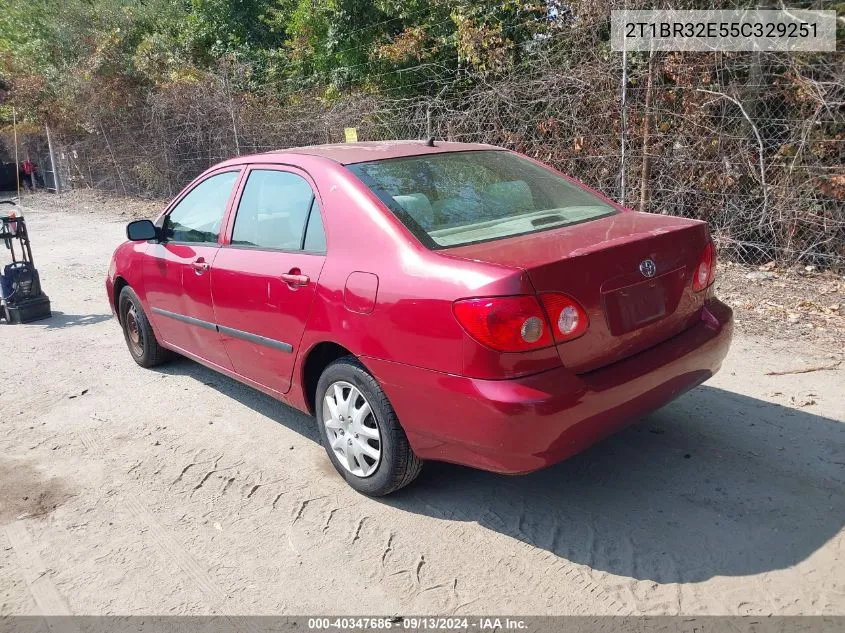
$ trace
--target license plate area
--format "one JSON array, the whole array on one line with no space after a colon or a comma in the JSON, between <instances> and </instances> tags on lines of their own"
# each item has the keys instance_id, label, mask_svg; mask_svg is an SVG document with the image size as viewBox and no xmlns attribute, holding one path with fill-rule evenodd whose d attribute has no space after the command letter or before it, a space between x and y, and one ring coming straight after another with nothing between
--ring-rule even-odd
<instances>
[{"instance_id":1,"label":"license plate area","mask_svg":"<svg viewBox=\"0 0 845 633\"><path fill-rule=\"evenodd\" d=\"M661 276L609 292L603 294L603 303L608 326L612 335L617 336L627 333L659 320L674 312L678 304L682 288L679 284L683 279L683 271L672 271Z\"/></svg>"}]
</instances>

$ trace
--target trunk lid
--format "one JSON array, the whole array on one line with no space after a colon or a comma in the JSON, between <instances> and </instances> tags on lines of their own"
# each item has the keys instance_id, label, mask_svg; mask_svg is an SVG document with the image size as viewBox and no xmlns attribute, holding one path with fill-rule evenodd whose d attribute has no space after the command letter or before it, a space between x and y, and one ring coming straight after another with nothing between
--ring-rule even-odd
<instances>
[{"instance_id":1,"label":"trunk lid","mask_svg":"<svg viewBox=\"0 0 845 633\"><path fill-rule=\"evenodd\" d=\"M632 355L680 333L698 321L706 293L692 291L692 275L709 238L706 223L695 220L634 212L622 212L612 216L580 224L542 232L449 249L443 253L450 256L516 267L524 269L537 292L562 292L576 299L585 309L589 318L589 328L582 337L557 346L562 362L577 373L590 371ZM647 261L653 262L654 276L645 276L652 270Z\"/></svg>"}]
</instances>

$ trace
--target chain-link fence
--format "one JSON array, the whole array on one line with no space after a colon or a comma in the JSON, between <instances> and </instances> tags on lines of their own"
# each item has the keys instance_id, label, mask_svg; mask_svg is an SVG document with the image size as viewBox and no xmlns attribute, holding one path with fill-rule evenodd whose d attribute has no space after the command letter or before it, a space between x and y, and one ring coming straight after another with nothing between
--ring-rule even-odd
<instances>
[{"instance_id":1,"label":"chain-link fence","mask_svg":"<svg viewBox=\"0 0 845 633\"><path fill-rule=\"evenodd\" d=\"M774 260L841 268L845 261L845 56L841 53L629 53L624 67L621 54L609 51L605 22L597 26L570 26L530 42L517 69L496 69L495 74L421 64L387 87L325 99L316 91L280 82L242 89L250 70L231 66L199 82L160 88L136 109L96 115L89 137L58 149L66 184L150 197L171 197L199 172L230 156L303 145L343 141L344 127L356 127L359 139L427 138L491 143L531 154L638 210L706 219L723 255L752 265Z\"/></svg>"},{"instance_id":2,"label":"chain-link fence","mask_svg":"<svg viewBox=\"0 0 845 633\"><path fill-rule=\"evenodd\" d=\"M0 143L0 190L12 194L20 186L21 190L26 191L32 189L59 192L69 187L63 165L56 155L56 160L51 160L50 149L46 134L41 129L36 133L29 131L18 138L18 163L14 163L15 149L13 143ZM24 176L22 165L28 159L34 166L32 180Z\"/></svg>"}]
</instances>

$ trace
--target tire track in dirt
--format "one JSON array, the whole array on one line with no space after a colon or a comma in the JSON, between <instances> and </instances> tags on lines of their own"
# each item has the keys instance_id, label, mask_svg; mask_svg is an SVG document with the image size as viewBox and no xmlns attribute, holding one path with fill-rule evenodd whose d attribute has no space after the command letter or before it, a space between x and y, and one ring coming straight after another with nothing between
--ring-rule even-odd
<instances>
[{"instance_id":1,"label":"tire track in dirt","mask_svg":"<svg viewBox=\"0 0 845 633\"><path fill-rule=\"evenodd\" d=\"M84 448L93 459L100 460L104 459L104 453L93 431L82 427L78 427L76 432Z\"/></svg>"},{"instance_id":2,"label":"tire track in dirt","mask_svg":"<svg viewBox=\"0 0 845 633\"><path fill-rule=\"evenodd\" d=\"M223 521L263 510L289 516L288 540L290 549L299 557L308 557L311 548L337 548L336 543L342 543L364 577L382 584L411 606L417 600L428 609L435 603L441 611L454 613L467 608L483 597L476 583L459 583L461 571L439 572L448 566L394 529L385 530L379 512L363 511L367 501L344 507L334 494L326 494L326 480L315 490L312 482L293 488L284 486L285 477L270 479L263 470L243 469L244 460L228 463L224 453L201 448L184 455L184 461L173 455L164 470L152 463L131 468L141 482L150 474L140 472L155 468L154 479L169 479L166 489L192 502L206 504ZM599 539L587 516L579 517L569 509L563 514L545 515L539 524L523 507L521 511L507 513L508 521L491 511L482 523L487 528L481 537L485 541L501 539L504 546L521 552L508 561L508 578L494 579L484 592L511 591L515 585L532 586L539 599L537 603L560 609L561 592L570 597L564 602L571 613L594 613L597 608L606 613L631 613L637 611L629 606L632 596L613 584L594 578L590 568L573 563L554 553L566 549L566 541L573 539L573 526L577 525L576 537L590 551L589 560L601 555ZM470 529L478 517L456 505L447 509L429 507L435 516L459 522L447 525L450 542L460 543L479 538L479 532ZM195 574L197 570L184 560L180 566ZM484 500L470 499L470 504L476 508ZM86 440L86 444L96 455L96 447ZM569 587L561 590L561 582Z\"/></svg>"},{"instance_id":3,"label":"tire track in dirt","mask_svg":"<svg viewBox=\"0 0 845 633\"><path fill-rule=\"evenodd\" d=\"M16 556L19 569L38 608L39 615L66 616L73 614L67 603L50 578L51 569L43 562L27 529L24 521L15 521L5 526L5 534ZM72 621L68 621L69 629L72 633L79 630Z\"/></svg>"},{"instance_id":4,"label":"tire track in dirt","mask_svg":"<svg viewBox=\"0 0 845 633\"><path fill-rule=\"evenodd\" d=\"M380 518L356 504L343 507L332 494L309 494L310 485L300 486L306 490L278 487L284 478L268 479L263 470L242 470L243 460L227 463L225 454L201 448L185 455L185 461L174 460L162 472L159 461L131 466L139 482L147 478L140 471L156 467L155 476L172 493L194 502L206 503L226 518L261 509L278 510L290 517L291 548L301 556L305 549L345 544L362 576L381 583L411 606L417 601L430 610L432 603L445 613L456 613L471 606L482 597L479 588L459 585L460 572L440 573L437 558L407 540L400 531L380 529ZM572 526L578 524L577 534L583 534L582 546L590 549L592 558L597 555L597 536L584 517L575 517L571 510L549 522L548 514L540 524L523 509L508 516L509 522L516 522L515 530L493 511L483 521L487 528L483 537L516 542L521 555L512 557L502 566L508 570L508 578L494 579L484 593L509 590L516 585L530 586L546 606L559 606L561 593L568 595L567 606L573 613L593 614L598 603L602 612L623 614L638 611L627 606L631 595L612 590L612 584L594 582L590 569L552 554L564 547L563 524L572 539ZM229 599L207 572L137 498L124 502L139 523L145 525L156 547L177 564L206 597L209 607L217 610ZM457 505L448 509L435 508L435 515L455 522L447 526L450 542L464 542L480 536L468 528L476 519ZM105 458L95 435L86 429L77 430L84 449L93 460ZM569 587L562 591L561 581Z\"/></svg>"},{"instance_id":5,"label":"tire track in dirt","mask_svg":"<svg viewBox=\"0 0 845 633\"><path fill-rule=\"evenodd\" d=\"M154 545L166 554L193 582L201 591L208 601L210 607L219 608L227 599L226 593L219 588L207 572L181 544L154 516L148 508L130 493L118 493L120 498L119 503L126 507L139 523L146 527ZM102 461L104 454L96 438L90 431L81 428L76 430L90 458ZM189 468L197 463L206 463L201 461L191 463L182 469L175 483L180 480ZM215 460L215 466L220 457ZM194 490L202 485L198 484Z\"/></svg>"},{"instance_id":6,"label":"tire track in dirt","mask_svg":"<svg viewBox=\"0 0 845 633\"><path fill-rule=\"evenodd\" d=\"M335 544L343 543L365 577L378 582L399 595L402 602L412 608L415 600L426 594L428 609L433 601L443 612L454 613L471 606L480 598L480 587L459 587L460 572L450 570L446 574L437 570L443 567L432 553L407 540L395 527L384 529L380 517L361 507L368 502L342 508L331 495L291 497L287 502L291 530L297 545L296 552L301 555L303 543L308 547L341 549ZM604 590L590 575L590 569L582 565L577 565L530 544L531 539L525 533L521 540L488 529L482 538L485 542L502 540L508 548L518 548L519 554L491 567L484 593L520 586L529 586L550 606L559 605L561 595L581 595L583 600L567 600L573 613L594 613L597 602L604 613L625 614L633 612L626 602ZM480 535L469 528L475 523L453 508L443 535L445 542L468 543ZM522 530L533 530L530 517L522 516ZM560 538L559 526L551 539ZM572 588L562 589L561 580ZM543 569L544 573L539 578L536 569ZM550 571L548 559L555 558ZM429 596L433 592L438 594L436 598Z\"/></svg>"},{"instance_id":7,"label":"tire track in dirt","mask_svg":"<svg viewBox=\"0 0 845 633\"><path fill-rule=\"evenodd\" d=\"M221 613L225 611L225 605L230 596L221 588L208 572L167 528L158 521L148 507L132 494L127 492L117 492L117 502L128 510L139 524L146 528L152 544L179 568L201 592L211 610ZM90 458L101 461L106 457L94 434L84 429L77 430L84 447ZM182 469L177 479L172 482L171 486L181 480L190 467L213 462L212 468L201 478L200 483L193 486L191 492L198 490L213 473L217 472L217 465L223 455L211 460L196 460L196 453L194 461ZM247 619L240 619L236 622L225 615L223 621L223 630L244 631L248 633L258 633L258 629ZM126 474L133 472L141 464L136 464ZM230 468L238 465L234 463Z\"/></svg>"},{"instance_id":8,"label":"tire track in dirt","mask_svg":"<svg viewBox=\"0 0 845 633\"><path fill-rule=\"evenodd\" d=\"M321 480L316 490L313 481L295 488L285 486L286 478L269 479L263 470L242 469L239 461L230 467L220 455L201 449L182 462L176 457L166 471L172 469L172 492L209 506L221 520L261 511L289 516L288 546L296 556L306 560L315 555L311 550L334 549L351 557L363 577L380 583L411 606L416 602L429 610L433 604L446 613L468 608L483 597L479 583L460 583L462 576L471 580L477 569L467 575L453 569L436 555L439 549L431 550L411 541L383 517L391 511L387 505L381 513L377 502L363 501L346 507L331 490L343 486L341 482L327 490L330 480ZM489 524L482 534L472 528L478 518L451 506L448 512L439 509L433 514L457 522L447 525L449 542L461 543L480 538L482 543L500 539L509 548L520 547L518 559L527 559L525 564L510 563L509 578L495 579L485 593L499 589L511 591L516 584L537 588L544 604L560 608L561 581L568 587L563 593L584 598L566 600L566 610L578 613L591 613L596 607L606 613L631 613L631 608L614 593L606 591L591 577L589 569L572 563L548 551L534 547L532 543L557 551L565 539L563 525L573 523L572 517L547 525L536 525L523 509L521 516L521 538ZM584 540L591 549L596 549L596 536L585 522L578 532L588 536ZM499 517L491 516L484 524L506 523ZM195 468L198 463L207 463L206 468ZM510 513L509 523L518 515Z\"/></svg>"},{"instance_id":9,"label":"tire track in dirt","mask_svg":"<svg viewBox=\"0 0 845 633\"><path fill-rule=\"evenodd\" d=\"M138 499L129 494L122 494L123 505L132 513L139 522L148 529L153 544L162 551L186 574L208 599L210 607L215 608L223 604L227 598L226 593L219 588L207 572L170 532L160 524L147 507L142 504Z\"/></svg>"},{"instance_id":10,"label":"tire track in dirt","mask_svg":"<svg viewBox=\"0 0 845 633\"><path fill-rule=\"evenodd\" d=\"M302 499L293 505L291 528L297 529L298 543L307 540L311 546L319 548L333 547L333 543L346 541L347 548L365 576L396 593L408 609L421 608L431 610L433 604L441 612L454 614L470 607L485 594L498 591L511 591L516 587L531 587L550 606L559 605L562 595L571 595L575 592L584 596L583 605L574 605L574 612L590 613L596 602L602 602L604 613L628 613L630 609L612 596L605 594L597 583L589 579L582 568L561 560L550 574L546 563L542 576L537 574L537 557L544 553L523 542L516 542L521 554L498 561L491 561L485 586L464 586L459 581L462 572L447 568L439 556L411 541L395 529L383 529L378 517L357 507L341 508L324 498L320 499ZM453 523L446 524L442 538L445 542L466 543L466 548L475 551L488 547L489 539L511 541L506 535L483 534L484 544L473 547L472 542L480 536L471 530L472 523ZM333 517L326 530L326 517L329 513ZM561 580L572 587L561 587Z\"/></svg>"},{"instance_id":11,"label":"tire track in dirt","mask_svg":"<svg viewBox=\"0 0 845 633\"><path fill-rule=\"evenodd\" d=\"M426 553L408 546L391 531L380 528L378 518L363 507L371 503L367 501L344 506L340 504L334 495L319 495L292 499L288 501L290 521L289 532L297 542L322 551L329 549L338 553L347 552L362 577L380 584L389 591L397 594L403 604L411 603L417 596L438 586L451 586L455 579L451 577L433 581L426 578Z\"/></svg>"},{"instance_id":12,"label":"tire track in dirt","mask_svg":"<svg viewBox=\"0 0 845 633\"><path fill-rule=\"evenodd\" d=\"M503 481L497 489L497 499L488 499L481 496L472 496L461 504L450 505L446 508L439 505L424 502L430 514L457 521L459 533L450 538L462 542L471 537L463 526L475 523L482 525L505 543L510 541L520 554L501 562L508 571L511 583L532 587L532 592L544 600L548 609L560 608L562 594L568 596L567 605L574 615L591 615L596 613L598 603L604 613L626 615L635 612L613 584L598 585L591 566L572 562L572 556L563 556L557 552L575 547L588 550L588 554L578 558L592 561L595 557L598 540L591 516L570 507L537 518L530 512L521 496L508 481ZM514 505L508 506L507 521L493 509L500 507L502 498L512 499ZM472 480L486 477L482 473L469 473L471 487ZM572 585L572 589L563 590L560 585L561 579ZM550 509L556 506L549 498L544 505ZM480 521L474 511L483 510ZM539 569L544 570L539 579L535 571ZM580 600L570 599L577 594ZM487 587L495 591L497 587Z\"/></svg>"}]
</instances>

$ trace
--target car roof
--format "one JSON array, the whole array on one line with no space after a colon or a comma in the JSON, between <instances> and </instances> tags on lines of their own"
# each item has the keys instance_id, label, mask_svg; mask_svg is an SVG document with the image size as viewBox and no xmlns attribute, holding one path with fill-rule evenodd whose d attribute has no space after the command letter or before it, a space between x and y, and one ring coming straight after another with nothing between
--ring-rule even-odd
<instances>
[{"instance_id":1,"label":"car roof","mask_svg":"<svg viewBox=\"0 0 845 633\"><path fill-rule=\"evenodd\" d=\"M343 165L386 159L451 152L489 150L495 150L504 151L503 148L485 144L434 141L434 145L430 146L424 140L392 140L316 145L284 149L265 153L263 156L279 156L287 154L303 154L327 158Z\"/></svg>"}]
</instances>

